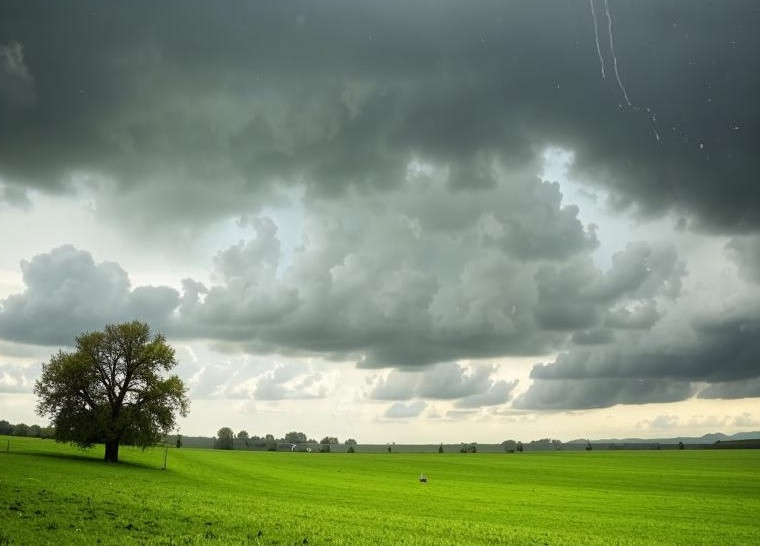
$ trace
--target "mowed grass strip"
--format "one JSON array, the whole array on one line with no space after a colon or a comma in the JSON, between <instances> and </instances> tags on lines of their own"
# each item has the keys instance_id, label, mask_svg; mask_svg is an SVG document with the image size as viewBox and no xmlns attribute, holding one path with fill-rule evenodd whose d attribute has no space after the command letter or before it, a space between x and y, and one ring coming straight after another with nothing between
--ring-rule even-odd
<instances>
[{"instance_id":1,"label":"mowed grass strip","mask_svg":"<svg viewBox=\"0 0 760 546\"><path fill-rule=\"evenodd\" d=\"M168 470L162 471L164 449L122 448L120 464L102 463L102 447L85 452L72 447L36 439L0 437L0 450L10 441L10 452L0 452L0 544L541 544L759 544L760 536L760 451L613 451L495 454L426 453L422 454L313 454L168 449ZM427 485L418 482L420 472L429 476Z\"/></svg>"}]
</instances>

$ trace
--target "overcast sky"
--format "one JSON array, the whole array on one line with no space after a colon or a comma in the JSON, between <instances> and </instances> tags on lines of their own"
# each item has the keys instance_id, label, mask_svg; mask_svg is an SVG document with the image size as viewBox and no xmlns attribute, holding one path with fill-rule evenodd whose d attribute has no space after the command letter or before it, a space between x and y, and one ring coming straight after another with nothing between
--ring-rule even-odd
<instances>
[{"instance_id":1,"label":"overcast sky","mask_svg":"<svg viewBox=\"0 0 760 546\"><path fill-rule=\"evenodd\" d=\"M760 429L760 71L760 5L754 0L544 1L364 0L121 2L0 0L0 419L37 423L32 390L42 362L81 332L136 318L165 333L177 351L178 372L190 387L191 412L181 425L182 434L213 435L222 425L258 434L354 437L360 442L493 442L514 439L693 435Z\"/></svg>"}]
</instances>

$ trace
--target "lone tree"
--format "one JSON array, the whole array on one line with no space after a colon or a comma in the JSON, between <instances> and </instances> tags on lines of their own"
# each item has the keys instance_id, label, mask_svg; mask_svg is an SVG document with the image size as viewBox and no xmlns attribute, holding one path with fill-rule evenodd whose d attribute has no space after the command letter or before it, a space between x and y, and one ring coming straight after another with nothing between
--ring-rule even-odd
<instances>
[{"instance_id":1,"label":"lone tree","mask_svg":"<svg viewBox=\"0 0 760 546\"><path fill-rule=\"evenodd\" d=\"M234 434L231 428L227 427L223 427L218 430L216 439L214 445L215 449L230 450L234 449Z\"/></svg>"},{"instance_id":2,"label":"lone tree","mask_svg":"<svg viewBox=\"0 0 760 546\"><path fill-rule=\"evenodd\" d=\"M175 375L164 378L163 374L176 366L174 351L166 342L162 334L151 334L149 325L135 321L128 323L108 325L101 331L83 333L75 338L75 351L60 351L42 366L42 376L36 381L34 390L38 398L36 410L39 416L51 416L55 430L55 439L60 442L71 442L81 447L90 448L96 443L105 443L105 461L117 462L120 443L137 445L144 448L158 443L176 426L176 413L186 417L189 403L184 383Z\"/></svg>"}]
</instances>

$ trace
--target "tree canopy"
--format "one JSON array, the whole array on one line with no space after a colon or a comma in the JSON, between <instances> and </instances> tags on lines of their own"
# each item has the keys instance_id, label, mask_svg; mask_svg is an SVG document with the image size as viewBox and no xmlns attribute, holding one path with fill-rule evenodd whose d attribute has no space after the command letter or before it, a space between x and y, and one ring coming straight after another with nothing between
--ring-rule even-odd
<instances>
[{"instance_id":1,"label":"tree canopy","mask_svg":"<svg viewBox=\"0 0 760 546\"><path fill-rule=\"evenodd\" d=\"M152 334L147 324L136 321L127 323L108 325L101 331L83 333L76 338L74 351L60 351L42 366L42 375L35 385L35 392L38 397L37 414L52 417L56 441L72 442L82 447L91 447L96 443L105 443L105 460L117 462L120 443L126 443L146 447L158 443L175 428L177 414L186 416L189 404L185 386L178 376L162 377L176 366L175 353L162 334Z\"/></svg>"},{"instance_id":2,"label":"tree canopy","mask_svg":"<svg viewBox=\"0 0 760 546\"><path fill-rule=\"evenodd\" d=\"M305 433L295 431L291 431L286 434L284 438L285 442L292 443L303 443L307 441L307 437Z\"/></svg>"},{"instance_id":3,"label":"tree canopy","mask_svg":"<svg viewBox=\"0 0 760 546\"><path fill-rule=\"evenodd\" d=\"M231 428L227 427L223 427L218 430L214 445L215 449L225 449L229 450L233 449L234 445L234 434Z\"/></svg>"}]
</instances>

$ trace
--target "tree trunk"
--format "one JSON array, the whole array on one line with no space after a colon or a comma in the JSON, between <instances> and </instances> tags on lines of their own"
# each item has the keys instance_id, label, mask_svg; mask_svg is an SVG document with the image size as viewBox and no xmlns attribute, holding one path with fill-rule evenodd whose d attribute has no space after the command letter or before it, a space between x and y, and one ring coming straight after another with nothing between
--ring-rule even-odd
<instances>
[{"instance_id":1,"label":"tree trunk","mask_svg":"<svg viewBox=\"0 0 760 546\"><path fill-rule=\"evenodd\" d=\"M105 448L105 455L104 460L110 462L118 462L118 458L119 444L118 440L112 440L106 441Z\"/></svg>"}]
</instances>

